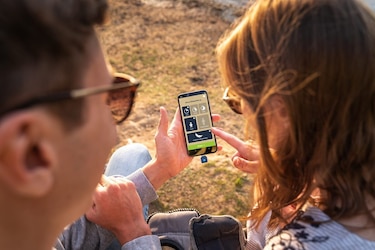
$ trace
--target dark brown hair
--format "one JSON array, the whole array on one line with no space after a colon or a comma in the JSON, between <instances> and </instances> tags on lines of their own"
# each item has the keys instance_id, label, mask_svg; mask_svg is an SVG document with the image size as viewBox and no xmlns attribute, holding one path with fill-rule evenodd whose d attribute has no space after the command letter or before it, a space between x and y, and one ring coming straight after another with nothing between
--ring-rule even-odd
<instances>
[{"instance_id":1,"label":"dark brown hair","mask_svg":"<svg viewBox=\"0 0 375 250\"><path fill-rule=\"evenodd\" d=\"M29 99L55 91L68 90L81 86L83 75L94 47L98 49L94 28L95 24L103 24L107 7L107 0L0 0L0 82L1 86L0 113ZM65 101L54 104L46 105L52 113L62 117L66 124L74 125L81 120L82 99L77 101Z\"/></svg>"},{"instance_id":2,"label":"dark brown hair","mask_svg":"<svg viewBox=\"0 0 375 250\"><path fill-rule=\"evenodd\" d=\"M356 0L262 0L256 2L222 39L217 48L218 59L224 83L232 88L253 110L261 152L261 161L256 180L256 187L258 194L256 201L257 206L251 216L258 224L268 211L272 210L275 216L273 223L283 219L281 213L282 208L293 203L300 204L306 203L313 189L317 186L326 193L321 204L327 214L333 218L341 218L360 213L369 213L366 203L365 194L375 198L375 28L375 15L369 8ZM267 128L265 122L264 106L274 94L280 96L285 104L290 123L288 137L273 156L269 149Z\"/></svg>"}]
</instances>

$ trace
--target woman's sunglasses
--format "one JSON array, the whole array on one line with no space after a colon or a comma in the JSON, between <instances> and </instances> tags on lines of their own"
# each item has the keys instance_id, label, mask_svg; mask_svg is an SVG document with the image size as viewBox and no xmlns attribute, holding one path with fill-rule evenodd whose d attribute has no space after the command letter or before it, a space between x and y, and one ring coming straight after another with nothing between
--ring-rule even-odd
<instances>
[{"instance_id":1,"label":"woman's sunglasses","mask_svg":"<svg viewBox=\"0 0 375 250\"><path fill-rule=\"evenodd\" d=\"M129 75L121 73L115 73L112 85L94 87L78 89L73 90L54 93L35 98L14 107L1 112L0 111L0 116L6 113L13 111L30 107L39 104L64 100L75 99L97 94L108 92L107 103L111 110L113 118L116 124L122 123L129 115L133 105L136 91L140 83L137 79Z\"/></svg>"},{"instance_id":2,"label":"woman's sunglasses","mask_svg":"<svg viewBox=\"0 0 375 250\"><path fill-rule=\"evenodd\" d=\"M228 86L225 90L222 98L231 109L234 112L238 114L242 114L242 112L240 98L233 93Z\"/></svg>"}]
</instances>

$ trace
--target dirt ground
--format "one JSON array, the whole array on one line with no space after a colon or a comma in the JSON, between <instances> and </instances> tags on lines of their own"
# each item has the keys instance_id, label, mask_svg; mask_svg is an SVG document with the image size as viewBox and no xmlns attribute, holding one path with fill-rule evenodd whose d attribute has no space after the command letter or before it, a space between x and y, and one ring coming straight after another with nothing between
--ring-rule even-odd
<instances>
[{"instance_id":1,"label":"dirt ground","mask_svg":"<svg viewBox=\"0 0 375 250\"><path fill-rule=\"evenodd\" d=\"M208 0L171 0L167 1L155 0L111 0L110 20L107 25L99 29L103 46L114 69L123 72L130 74L141 80L142 84L137 96L137 100L132 113L127 121L119 127L120 145L126 144L130 142L139 142L144 144L150 149L152 156L155 152L154 143L154 136L158 123L160 106L166 107L171 119L177 107L177 97L179 93L195 90L204 89L208 91L213 112L221 114L222 118L216 125L241 137L243 126L242 118L230 111L221 99L223 90L220 81L215 54L215 47L220 37L230 25L231 18L238 16L243 9L239 8L230 9L219 4L215 4ZM252 178L231 167L230 157L235 151L219 139L218 143L224 147L223 151L208 156L209 163L202 165L197 157L186 170L163 186L158 192L160 199L152 205L152 210L166 210L181 207L195 207L205 213L227 213L237 216L245 216L248 210L250 197L248 189Z\"/></svg>"}]
</instances>

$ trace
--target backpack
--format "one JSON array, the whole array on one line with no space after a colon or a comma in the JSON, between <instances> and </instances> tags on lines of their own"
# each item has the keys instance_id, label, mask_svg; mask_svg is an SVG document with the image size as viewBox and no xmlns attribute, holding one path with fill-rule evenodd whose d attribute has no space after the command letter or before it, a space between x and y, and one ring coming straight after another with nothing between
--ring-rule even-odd
<instances>
[{"instance_id":1,"label":"backpack","mask_svg":"<svg viewBox=\"0 0 375 250\"><path fill-rule=\"evenodd\" d=\"M148 217L147 222L149 225L153 234L158 236L163 250L219 250L223 249L228 250L241 250L245 249L245 234L239 221L230 215L217 215L201 214L196 209L186 208L182 208L180 209L173 210L166 212L157 212L152 214Z\"/></svg>"}]
</instances>

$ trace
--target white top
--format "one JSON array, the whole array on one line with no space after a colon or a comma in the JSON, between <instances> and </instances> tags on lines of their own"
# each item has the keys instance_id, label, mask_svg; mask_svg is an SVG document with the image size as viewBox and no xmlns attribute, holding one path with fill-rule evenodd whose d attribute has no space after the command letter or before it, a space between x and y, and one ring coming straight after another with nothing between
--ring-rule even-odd
<instances>
[{"instance_id":1,"label":"white top","mask_svg":"<svg viewBox=\"0 0 375 250\"><path fill-rule=\"evenodd\" d=\"M364 250L375 249L375 241L371 241L364 239L353 233L352 233L340 224L334 221L319 209L315 207L308 207L305 212L296 218L293 222L289 224L277 234L268 240L264 249L270 250L285 249L293 249L295 250L302 249L306 250L313 249L325 250L330 249L347 249Z\"/></svg>"}]
</instances>

